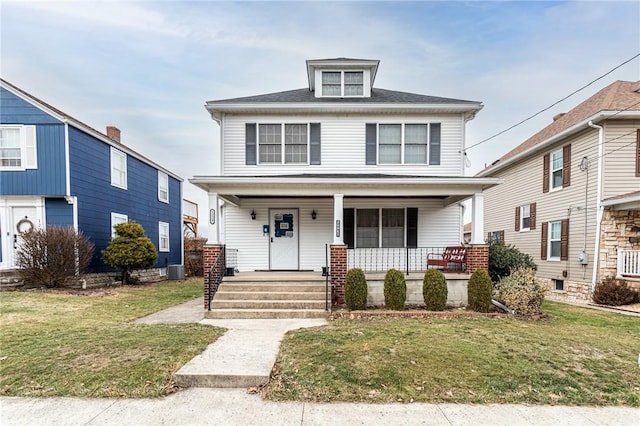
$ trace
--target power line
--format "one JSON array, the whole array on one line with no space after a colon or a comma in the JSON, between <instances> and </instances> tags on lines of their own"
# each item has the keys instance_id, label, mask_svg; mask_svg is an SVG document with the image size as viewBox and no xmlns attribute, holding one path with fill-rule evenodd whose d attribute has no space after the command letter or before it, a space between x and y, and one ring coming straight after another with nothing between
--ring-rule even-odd
<instances>
[{"instance_id":1,"label":"power line","mask_svg":"<svg viewBox=\"0 0 640 426\"><path fill-rule=\"evenodd\" d=\"M637 54L625 61L615 67L604 74L598 77L587 84L578 89L547 107L530 116L511 126L506 129L499 132L466 148L465 151L475 147L495 138L532 119L562 102L610 74L616 70L637 58L640 57L640 53Z\"/></svg>"}]
</instances>

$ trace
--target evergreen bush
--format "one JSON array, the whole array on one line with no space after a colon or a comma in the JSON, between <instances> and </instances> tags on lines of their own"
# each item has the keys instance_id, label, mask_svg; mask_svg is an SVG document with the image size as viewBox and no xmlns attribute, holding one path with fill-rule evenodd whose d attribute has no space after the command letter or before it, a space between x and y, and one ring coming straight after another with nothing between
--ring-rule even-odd
<instances>
[{"instance_id":1,"label":"evergreen bush","mask_svg":"<svg viewBox=\"0 0 640 426\"><path fill-rule=\"evenodd\" d=\"M631 304L638 300L638 292L630 288L624 280L616 279L612 277L607 277L597 283L594 291L593 298L594 302L603 305L618 306Z\"/></svg>"},{"instance_id":2,"label":"evergreen bush","mask_svg":"<svg viewBox=\"0 0 640 426\"><path fill-rule=\"evenodd\" d=\"M437 269L428 269L425 273L423 279L423 298L427 310L434 311L442 311L446 308L446 304L448 296L448 291L446 279L443 273Z\"/></svg>"},{"instance_id":3,"label":"evergreen bush","mask_svg":"<svg viewBox=\"0 0 640 426\"><path fill-rule=\"evenodd\" d=\"M345 281L345 302L349 310L362 310L366 308L368 291L366 278L362 269L357 268L353 268L348 270Z\"/></svg>"},{"instance_id":4,"label":"evergreen bush","mask_svg":"<svg viewBox=\"0 0 640 426\"><path fill-rule=\"evenodd\" d=\"M144 235L144 229L140 224L133 222L128 222L115 225L116 237L112 239L107 247L102 252L103 261L109 266L122 271L122 284L135 283L135 279L130 278L130 270L149 268L154 265L158 255L154 245L149 238Z\"/></svg>"},{"instance_id":5,"label":"evergreen bush","mask_svg":"<svg viewBox=\"0 0 640 426\"><path fill-rule=\"evenodd\" d=\"M391 269L385 274L384 285L384 292L385 306L390 309L403 311L406 299L406 284L404 274L400 271L395 269Z\"/></svg>"},{"instance_id":6,"label":"evergreen bush","mask_svg":"<svg viewBox=\"0 0 640 426\"><path fill-rule=\"evenodd\" d=\"M510 275L512 271L521 268L525 268L537 270L537 266L530 255L520 252L514 245L507 245L502 242L496 241L491 241L489 247L489 274L494 284L498 283L502 278Z\"/></svg>"},{"instance_id":7,"label":"evergreen bush","mask_svg":"<svg viewBox=\"0 0 640 426\"><path fill-rule=\"evenodd\" d=\"M527 315L533 315L542 313L541 307L544 299L544 290L537 280L534 270L529 268L521 268L514 270L508 277L502 278L498 284L497 294L496 298L509 308L514 310L516 314Z\"/></svg>"},{"instance_id":8,"label":"evergreen bush","mask_svg":"<svg viewBox=\"0 0 640 426\"><path fill-rule=\"evenodd\" d=\"M491 303L493 286L490 276L486 270L476 270L470 277L468 285L468 302L470 309L479 312L489 312L492 306L492 301Z\"/></svg>"}]
</instances>

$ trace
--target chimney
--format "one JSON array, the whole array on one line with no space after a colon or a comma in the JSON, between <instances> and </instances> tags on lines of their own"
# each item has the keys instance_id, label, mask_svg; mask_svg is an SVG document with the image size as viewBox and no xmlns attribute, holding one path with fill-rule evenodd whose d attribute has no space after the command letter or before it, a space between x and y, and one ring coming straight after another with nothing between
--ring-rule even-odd
<instances>
[{"instance_id":1,"label":"chimney","mask_svg":"<svg viewBox=\"0 0 640 426\"><path fill-rule=\"evenodd\" d=\"M107 137L108 137L112 140L118 143L120 143L121 138L120 137L120 129L114 126L108 126L106 127L106 131Z\"/></svg>"},{"instance_id":2,"label":"chimney","mask_svg":"<svg viewBox=\"0 0 640 426\"><path fill-rule=\"evenodd\" d=\"M556 114L553 118L553 120L554 122L563 117L566 113L560 113Z\"/></svg>"}]
</instances>

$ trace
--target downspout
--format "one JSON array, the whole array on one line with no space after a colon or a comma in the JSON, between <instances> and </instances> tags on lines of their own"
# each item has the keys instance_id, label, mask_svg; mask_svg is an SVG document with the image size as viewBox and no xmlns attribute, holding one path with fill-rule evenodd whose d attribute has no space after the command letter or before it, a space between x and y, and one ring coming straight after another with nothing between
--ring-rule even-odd
<instances>
[{"instance_id":1,"label":"downspout","mask_svg":"<svg viewBox=\"0 0 640 426\"><path fill-rule=\"evenodd\" d=\"M73 227L77 232L78 228L78 214L77 197L71 195L70 172L70 155L69 126L68 121L66 118L63 120L64 126L64 133L65 155L65 199L68 204L72 205Z\"/></svg>"},{"instance_id":2,"label":"downspout","mask_svg":"<svg viewBox=\"0 0 640 426\"><path fill-rule=\"evenodd\" d=\"M596 219L596 225L595 240L593 260L593 267L591 287L591 293L593 294L598 276L599 252L601 228L601 223L603 215L603 208L601 200L602 196L603 155L603 150L604 136L603 132L604 128L602 126L596 125L591 121L588 121L588 125L593 128L598 129L598 163L597 176L596 199L597 212Z\"/></svg>"}]
</instances>

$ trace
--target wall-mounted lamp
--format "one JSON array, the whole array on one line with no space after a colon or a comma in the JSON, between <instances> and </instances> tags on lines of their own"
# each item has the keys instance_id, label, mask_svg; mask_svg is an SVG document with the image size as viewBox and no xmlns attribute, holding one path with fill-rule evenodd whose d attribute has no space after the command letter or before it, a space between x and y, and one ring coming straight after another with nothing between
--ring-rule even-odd
<instances>
[{"instance_id":1,"label":"wall-mounted lamp","mask_svg":"<svg viewBox=\"0 0 640 426\"><path fill-rule=\"evenodd\" d=\"M312 220L316 220L317 216L317 212L314 210L312 210L311 214Z\"/></svg>"},{"instance_id":2,"label":"wall-mounted lamp","mask_svg":"<svg viewBox=\"0 0 640 426\"><path fill-rule=\"evenodd\" d=\"M256 214L254 210L253 209L250 215L252 220L255 220L256 218Z\"/></svg>"}]
</instances>

